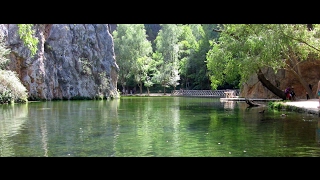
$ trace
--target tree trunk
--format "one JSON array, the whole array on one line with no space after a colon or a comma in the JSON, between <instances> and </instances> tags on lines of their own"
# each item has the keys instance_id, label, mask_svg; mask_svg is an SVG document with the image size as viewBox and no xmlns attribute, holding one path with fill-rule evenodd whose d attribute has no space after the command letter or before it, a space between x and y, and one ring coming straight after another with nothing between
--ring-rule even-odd
<instances>
[{"instance_id":1,"label":"tree trunk","mask_svg":"<svg viewBox=\"0 0 320 180\"><path fill-rule=\"evenodd\" d=\"M150 95L149 92L149 87L147 87L147 91L148 97Z\"/></svg>"},{"instance_id":2,"label":"tree trunk","mask_svg":"<svg viewBox=\"0 0 320 180\"><path fill-rule=\"evenodd\" d=\"M288 68L289 72L293 73L293 74L298 80L304 88L309 95L309 96L311 99L315 97L312 91L309 87L309 85L302 76L302 74L300 66L302 62L300 60L299 62L299 57L298 57L293 53L291 53L289 57L288 66L289 66ZM306 62L305 60L304 62Z\"/></svg>"},{"instance_id":3,"label":"tree trunk","mask_svg":"<svg viewBox=\"0 0 320 180\"><path fill-rule=\"evenodd\" d=\"M141 80L139 84L140 94L142 94L142 84Z\"/></svg>"},{"instance_id":4,"label":"tree trunk","mask_svg":"<svg viewBox=\"0 0 320 180\"><path fill-rule=\"evenodd\" d=\"M262 85L268 89L277 96L284 100L286 100L286 96L284 92L284 91L279 89L275 86L268 80L267 80L261 70L260 68L257 74L259 80L262 84Z\"/></svg>"},{"instance_id":5,"label":"tree trunk","mask_svg":"<svg viewBox=\"0 0 320 180\"><path fill-rule=\"evenodd\" d=\"M297 65L291 67L295 67L297 68L292 68L288 71L292 72L299 81L309 95L309 96L311 99L315 97L313 93L312 94L312 90L309 88L309 84L304 80L306 79L303 79L300 67L300 63L296 61L295 64ZM292 59L294 59L293 57Z\"/></svg>"},{"instance_id":6,"label":"tree trunk","mask_svg":"<svg viewBox=\"0 0 320 180\"><path fill-rule=\"evenodd\" d=\"M308 94L311 99L315 97L314 93L311 92L313 91L309 88L309 84L307 84L307 82L303 79L301 75L300 75L296 72L295 71L291 71L299 81L302 85Z\"/></svg>"},{"instance_id":7,"label":"tree trunk","mask_svg":"<svg viewBox=\"0 0 320 180\"><path fill-rule=\"evenodd\" d=\"M122 90L124 96L125 94L125 92L126 88L124 84L122 84Z\"/></svg>"}]
</instances>

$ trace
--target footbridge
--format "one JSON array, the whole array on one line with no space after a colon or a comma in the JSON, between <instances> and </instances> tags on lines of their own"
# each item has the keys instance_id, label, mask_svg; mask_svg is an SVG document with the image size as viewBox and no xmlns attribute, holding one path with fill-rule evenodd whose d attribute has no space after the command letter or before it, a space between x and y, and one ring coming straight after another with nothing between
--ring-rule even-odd
<instances>
[{"instance_id":1,"label":"footbridge","mask_svg":"<svg viewBox=\"0 0 320 180\"><path fill-rule=\"evenodd\" d=\"M238 89L234 89L216 90L184 90L180 89L182 90L173 90L171 94L173 96L189 96L206 97L218 97L222 98L224 97L228 98L237 97L239 96L240 90Z\"/></svg>"}]
</instances>

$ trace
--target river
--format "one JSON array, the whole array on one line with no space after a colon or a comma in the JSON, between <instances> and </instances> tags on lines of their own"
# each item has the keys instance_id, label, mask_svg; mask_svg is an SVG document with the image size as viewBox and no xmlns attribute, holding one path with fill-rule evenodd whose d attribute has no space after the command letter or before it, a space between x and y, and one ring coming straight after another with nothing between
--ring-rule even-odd
<instances>
[{"instance_id":1,"label":"river","mask_svg":"<svg viewBox=\"0 0 320 180\"><path fill-rule=\"evenodd\" d=\"M0 157L7 157L307 157L320 156L320 117L311 114L292 112L287 112L270 109L264 104L258 107L251 108L244 102L237 101L221 102L219 98L171 97L132 97L109 100L84 100L62 101L31 102L24 104L6 104L0 105ZM264 109L264 113L258 113Z\"/></svg>"}]
</instances>

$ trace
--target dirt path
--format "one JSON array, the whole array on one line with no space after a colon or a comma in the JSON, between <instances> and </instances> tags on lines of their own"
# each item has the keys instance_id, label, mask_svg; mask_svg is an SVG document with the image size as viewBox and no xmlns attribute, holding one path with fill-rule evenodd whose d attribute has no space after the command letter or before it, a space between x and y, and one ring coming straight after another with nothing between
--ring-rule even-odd
<instances>
[{"instance_id":1,"label":"dirt path","mask_svg":"<svg viewBox=\"0 0 320 180\"><path fill-rule=\"evenodd\" d=\"M291 101L283 102L284 105L297 107L302 109L306 112L313 113L319 115L320 118L320 108L318 108L319 104L319 99L310 99L308 100L303 100Z\"/></svg>"}]
</instances>

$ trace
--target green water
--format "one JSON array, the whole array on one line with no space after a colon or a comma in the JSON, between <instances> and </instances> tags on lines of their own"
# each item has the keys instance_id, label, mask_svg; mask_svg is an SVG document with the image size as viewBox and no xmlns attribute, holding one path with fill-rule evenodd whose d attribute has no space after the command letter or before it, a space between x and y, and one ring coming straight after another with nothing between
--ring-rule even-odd
<instances>
[{"instance_id":1,"label":"green water","mask_svg":"<svg viewBox=\"0 0 320 180\"><path fill-rule=\"evenodd\" d=\"M320 156L320 118L314 115L293 112L286 112L268 109L266 105L248 109L246 102L222 102L217 98L160 97L121 97L121 99L107 100L31 102L26 104L0 105L0 156L5 157L133 157L285 157ZM284 113L288 113L285 117L280 115ZM258 112L265 109L264 113Z\"/></svg>"}]
</instances>

